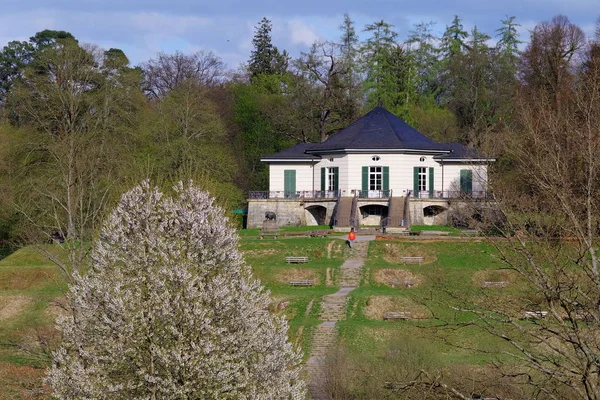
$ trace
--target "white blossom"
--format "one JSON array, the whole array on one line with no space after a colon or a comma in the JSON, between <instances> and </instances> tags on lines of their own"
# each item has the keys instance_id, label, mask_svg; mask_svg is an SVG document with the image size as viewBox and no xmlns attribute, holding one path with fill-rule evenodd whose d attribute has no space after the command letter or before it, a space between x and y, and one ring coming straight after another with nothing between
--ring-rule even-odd
<instances>
[{"instance_id":1,"label":"white blossom","mask_svg":"<svg viewBox=\"0 0 600 400\"><path fill-rule=\"evenodd\" d=\"M238 249L238 237L209 195L190 184L177 184L174 197L166 197L146 181L124 195L103 226L92 253L92 262L87 272L75 276L68 296L73 308L72 315L59 318L58 325L63 334L63 343L56 353L46 379L58 399L299 399L305 397L305 384L300 375L301 354L288 343L286 320L267 313L268 293L251 274Z\"/></svg>"}]
</instances>

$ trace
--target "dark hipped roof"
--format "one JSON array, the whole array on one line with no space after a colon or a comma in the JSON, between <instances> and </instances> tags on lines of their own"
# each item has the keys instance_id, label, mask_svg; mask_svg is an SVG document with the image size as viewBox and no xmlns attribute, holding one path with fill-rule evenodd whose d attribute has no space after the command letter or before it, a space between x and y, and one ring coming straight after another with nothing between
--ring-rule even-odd
<instances>
[{"instance_id":1,"label":"dark hipped roof","mask_svg":"<svg viewBox=\"0 0 600 400\"><path fill-rule=\"evenodd\" d=\"M440 160L479 160L494 161L494 159L484 157L478 152L474 149L466 146L460 143L441 143L440 145L451 151L451 153L436 156L433 158Z\"/></svg>"},{"instance_id":2,"label":"dark hipped roof","mask_svg":"<svg viewBox=\"0 0 600 400\"><path fill-rule=\"evenodd\" d=\"M275 154L263 157L262 160L277 160L281 159L298 160L305 160L309 161L312 159L320 159L320 156L312 155L306 153L307 148L308 149L315 144L312 143L299 143L299 144Z\"/></svg>"},{"instance_id":3,"label":"dark hipped roof","mask_svg":"<svg viewBox=\"0 0 600 400\"><path fill-rule=\"evenodd\" d=\"M261 158L262 161L277 161L281 160L308 161L320 158L321 154L335 153L335 152L380 150L381 151L419 151L437 153L436 159L450 160L455 159L484 159L476 152L459 143L436 143L382 107L376 107L371 111L323 143L301 143L278 153Z\"/></svg>"},{"instance_id":4,"label":"dark hipped roof","mask_svg":"<svg viewBox=\"0 0 600 400\"><path fill-rule=\"evenodd\" d=\"M319 153L332 151L381 149L382 150L417 150L444 151L444 148L415 129L382 107L377 107L323 143L316 144L307 151L314 153Z\"/></svg>"}]
</instances>

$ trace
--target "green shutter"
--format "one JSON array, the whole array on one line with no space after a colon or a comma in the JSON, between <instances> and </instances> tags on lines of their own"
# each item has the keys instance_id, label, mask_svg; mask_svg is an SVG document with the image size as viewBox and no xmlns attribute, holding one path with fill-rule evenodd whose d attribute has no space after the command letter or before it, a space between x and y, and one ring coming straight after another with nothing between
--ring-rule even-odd
<instances>
[{"instance_id":1,"label":"green shutter","mask_svg":"<svg viewBox=\"0 0 600 400\"><path fill-rule=\"evenodd\" d=\"M284 187L285 197L295 197L296 191L296 170L284 170Z\"/></svg>"},{"instance_id":2,"label":"green shutter","mask_svg":"<svg viewBox=\"0 0 600 400\"><path fill-rule=\"evenodd\" d=\"M334 191L336 191L336 193L339 189L339 167L335 167L334 172Z\"/></svg>"},{"instance_id":3,"label":"green shutter","mask_svg":"<svg viewBox=\"0 0 600 400\"><path fill-rule=\"evenodd\" d=\"M363 166L362 169L362 187L363 195L366 196L369 189L369 177L368 166Z\"/></svg>"},{"instance_id":4,"label":"green shutter","mask_svg":"<svg viewBox=\"0 0 600 400\"><path fill-rule=\"evenodd\" d=\"M323 191L323 193L326 189L326 168L322 167L324 168L321 168L321 183L320 188L321 186L321 191Z\"/></svg>"},{"instance_id":5,"label":"green shutter","mask_svg":"<svg viewBox=\"0 0 600 400\"><path fill-rule=\"evenodd\" d=\"M413 195L415 197L419 197L419 167L414 167L414 176L413 174L414 181L413 190L414 188Z\"/></svg>"},{"instance_id":6,"label":"green shutter","mask_svg":"<svg viewBox=\"0 0 600 400\"><path fill-rule=\"evenodd\" d=\"M434 169L435 168L431 167L429 169L429 198L433 198L434 196Z\"/></svg>"},{"instance_id":7,"label":"green shutter","mask_svg":"<svg viewBox=\"0 0 600 400\"><path fill-rule=\"evenodd\" d=\"M386 195L388 190L389 192L389 167L385 166L383 168L383 190Z\"/></svg>"},{"instance_id":8,"label":"green shutter","mask_svg":"<svg viewBox=\"0 0 600 400\"><path fill-rule=\"evenodd\" d=\"M462 192L467 193L471 193L472 191L472 170L460 170L460 187Z\"/></svg>"}]
</instances>

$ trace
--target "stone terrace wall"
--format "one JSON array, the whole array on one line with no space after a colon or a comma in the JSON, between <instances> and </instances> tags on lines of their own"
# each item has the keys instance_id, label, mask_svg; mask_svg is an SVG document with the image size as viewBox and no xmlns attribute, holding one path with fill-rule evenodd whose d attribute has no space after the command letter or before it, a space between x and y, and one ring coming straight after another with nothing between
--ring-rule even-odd
<instances>
[{"instance_id":1,"label":"stone terrace wall","mask_svg":"<svg viewBox=\"0 0 600 400\"><path fill-rule=\"evenodd\" d=\"M329 224L336 204L335 200L327 201L313 202L302 199L267 199L263 200L248 200L248 209L247 228L261 228L264 220L266 212L274 212L277 216L277 222L280 227L287 226L314 225L314 219L306 209L312 206L321 206L326 208L326 220Z\"/></svg>"}]
</instances>

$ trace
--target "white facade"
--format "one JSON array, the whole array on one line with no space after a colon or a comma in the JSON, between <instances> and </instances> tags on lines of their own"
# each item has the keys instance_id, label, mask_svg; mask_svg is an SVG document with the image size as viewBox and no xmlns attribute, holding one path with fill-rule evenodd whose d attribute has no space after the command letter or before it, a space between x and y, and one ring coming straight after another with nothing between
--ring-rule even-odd
<instances>
[{"instance_id":1,"label":"white facade","mask_svg":"<svg viewBox=\"0 0 600 400\"><path fill-rule=\"evenodd\" d=\"M312 164L304 162L302 163L283 162L279 163L271 163L269 167L269 183L270 191L284 192L284 170L296 170L296 191L309 191L318 190L318 186L313 190L313 173L314 169Z\"/></svg>"},{"instance_id":2,"label":"white facade","mask_svg":"<svg viewBox=\"0 0 600 400\"><path fill-rule=\"evenodd\" d=\"M391 190L394 196L404 196L415 190L415 174L421 173L421 178L417 180L421 190L420 197L452 197L452 193L461 192L461 170L471 170L471 191L475 197L487 191L487 166L483 160L437 161L432 154L368 153L339 153L334 155L325 155L312 161L286 161L270 162L270 192L282 192L286 190L284 181L285 171L295 170L295 192L314 192L323 190L322 179L325 179L325 193L333 190L330 180L337 176L338 181L336 186L343 196L352 196L357 191L364 190L363 168L368 167L369 178L368 186L369 194L362 197L377 197L377 190ZM380 171L382 176L384 167L387 171L387 182L375 175ZM433 196L429 194L431 177L433 180ZM337 175L330 171L337 167ZM324 178L321 168L326 168ZM414 167L423 168L416 172Z\"/></svg>"}]
</instances>

